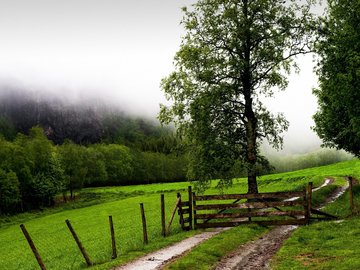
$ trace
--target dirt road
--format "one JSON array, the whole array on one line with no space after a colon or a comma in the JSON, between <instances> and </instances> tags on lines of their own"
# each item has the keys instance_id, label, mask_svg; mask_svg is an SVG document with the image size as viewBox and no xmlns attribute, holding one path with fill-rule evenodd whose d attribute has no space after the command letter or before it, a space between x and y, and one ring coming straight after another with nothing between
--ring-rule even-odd
<instances>
[{"instance_id":1,"label":"dirt road","mask_svg":"<svg viewBox=\"0 0 360 270\"><path fill-rule=\"evenodd\" d=\"M215 269L218 270L231 270L235 269L250 270L269 269L268 264L270 260L273 256L279 249L284 241L291 235L291 232L295 230L297 226L288 225L286 226L279 226L273 229L269 232L263 236L253 241L247 243L241 246L221 260Z\"/></svg>"}]
</instances>

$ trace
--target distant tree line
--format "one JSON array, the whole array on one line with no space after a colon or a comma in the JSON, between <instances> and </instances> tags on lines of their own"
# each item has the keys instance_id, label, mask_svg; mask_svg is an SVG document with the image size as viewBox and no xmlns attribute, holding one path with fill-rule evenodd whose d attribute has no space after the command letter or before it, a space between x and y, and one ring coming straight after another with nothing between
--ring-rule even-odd
<instances>
[{"instance_id":1,"label":"distant tree line","mask_svg":"<svg viewBox=\"0 0 360 270\"><path fill-rule=\"evenodd\" d=\"M273 172L276 173L293 171L308 168L322 166L331 164L347 160L354 158L353 156L347 153L334 150L335 149L323 149L305 154L291 155L287 155L283 157L269 157L270 162L274 168Z\"/></svg>"},{"instance_id":2,"label":"distant tree line","mask_svg":"<svg viewBox=\"0 0 360 270\"><path fill-rule=\"evenodd\" d=\"M35 127L30 129L28 135L18 133L12 141L6 139L0 135L0 214L25 211L53 205L56 195L69 192L73 196L75 191L83 187L94 186L141 184L158 182L181 181L185 180L185 161L183 156L158 152L142 152L137 149L118 144L109 144L101 143L84 146L74 143L68 140L61 145L56 145L46 137L43 128Z\"/></svg>"}]
</instances>

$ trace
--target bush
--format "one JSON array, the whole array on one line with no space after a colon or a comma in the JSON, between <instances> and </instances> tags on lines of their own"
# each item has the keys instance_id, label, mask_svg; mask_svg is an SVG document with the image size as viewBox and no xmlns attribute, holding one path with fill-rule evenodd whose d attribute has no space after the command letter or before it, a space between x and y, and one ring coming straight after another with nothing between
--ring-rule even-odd
<instances>
[{"instance_id":1,"label":"bush","mask_svg":"<svg viewBox=\"0 0 360 270\"><path fill-rule=\"evenodd\" d=\"M17 177L15 173L14 172L4 173L6 172L0 169L0 213L6 213L13 212L20 201L21 200L19 187L20 185Z\"/></svg>"}]
</instances>

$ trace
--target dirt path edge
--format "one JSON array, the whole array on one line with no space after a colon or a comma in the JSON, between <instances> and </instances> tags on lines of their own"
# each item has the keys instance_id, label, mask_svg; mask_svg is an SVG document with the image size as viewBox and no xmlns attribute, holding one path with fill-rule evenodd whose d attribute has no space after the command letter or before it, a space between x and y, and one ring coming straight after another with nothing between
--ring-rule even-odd
<instances>
[{"instance_id":1,"label":"dirt path edge","mask_svg":"<svg viewBox=\"0 0 360 270\"><path fill-rule=\"evenodd\" d=\"M200 233L193 236L185 239L179 242L161 249L157 251L150 253L146 255L119 267L113 268L113 270L143 270L158 269L169 261L174 259L182 255L196 246L208 239L220 233L224 229L218 229L213 231L205 232Z\"/></svg>"}]
</instances>

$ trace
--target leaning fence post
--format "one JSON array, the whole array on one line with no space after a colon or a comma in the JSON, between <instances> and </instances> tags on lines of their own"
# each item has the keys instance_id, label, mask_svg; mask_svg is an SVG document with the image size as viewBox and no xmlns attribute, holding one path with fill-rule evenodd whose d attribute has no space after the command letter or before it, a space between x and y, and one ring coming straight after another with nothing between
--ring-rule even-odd
<instances>
[{"instance_id":1,"label":"leaning fence post","mask_svg":"<svg viewBox=\"0 0 360 270\"><path fill-rule=\"evenodd\" d=\"M164 194L161 194L161 199L160 197L161 205L161 230L162 228L161 233L164 238L166 236L165 221L166 223L165 218L165 203Z\"/></svg>"},{"instance_id":2,"label":"leaning fence post","mask_svg":"<svg viewBox=\"0 0 360 270\"><path fill-rule=\"evenodd\" d=\"M65 221L71 233L79 248L86 262L87 266L92 266L92 263L85 249L77 235L71 224L69 220L67 220Z\"/></svg>"},{"instance_id":3,"label":"leaning fence post","mask_svg":"<svg viewBox=\"0 0 360 270\"><path fill-rule=\"evenodd\" d=\"M193 206L192 187L190 186L188 186L188 193L189 205L188 210L189 208L189 229L192 230L193 228L192 221L193 223Z\"/></svg>"},{"instance_id":4,"label":"leaning fence post","mask_svg":"<svg viewBox=\"0 0 360 270\"><path fill-rule=\"evenodd\" d=\"M310 182L308 184L308 192L307 197L308 201L307 199L308 211L309 219L310 221L311 214L312 198L312 192L313 184L314 183Z\"/></svg>"},{"instance_id":5,"label":"leaning fence post","mask_svg":"<svg viewBox=\"0 0 360 270\"><path fill-rule=\"evenodd\" d=\"M45 265L38 251L35 246L35 245L30 236L24 224L21 224L20 227L31 249L39 265L42 270L46 270L46 269Z\"/></svg>"},{"instance_id":6,"label":"leaning fence post","mask_svg":"<svg viewBox=\"0 0 360 270\"><path fill-rule=\"evenodd\" d=\"M349 189L350 205L351 212L353 215L354 211L354 207L353 192L353 185L352 176L350 176L348 177L349 185Z\"/></svg>"},{"instance_id":7,"label":"leaning fence post","mask_svg":"<svg viewBox=\"0 0 360 270\"><path fill-rule=\"evenodd\" d=\"M109 223L111 236L112 244L112 259L118 258L117 257L117 253L116 246L115 235L113 223L112 216L109 216Z\"/></svg>"},{"instance_id":8,"label":"leaning fence post","mask_svg":"<svg viewBox=\"0 0 360 270\"><path fill-rule=\"evenodd\" d=\"M177 197L177 202L176 200L175 206L171 215L167 228L166 232L167 231L168 234L170 231L170 227L174 218L176 211L179 206L179 202L181 201L181 197Z\"/></svg>"},{"instance_id":9,"label":"leaning fence post","mask_svg":"<svg viewBox=\"0 0 360 270\"><path fill-rule=\"evenodd\" d=\"M148 237L147 232L146 219L145 214L144 207L143 203L140 203L140 207L142 220L143 231L143 235L144 243L147 244L148 244Z\"/></svg>"}]
</instances>

